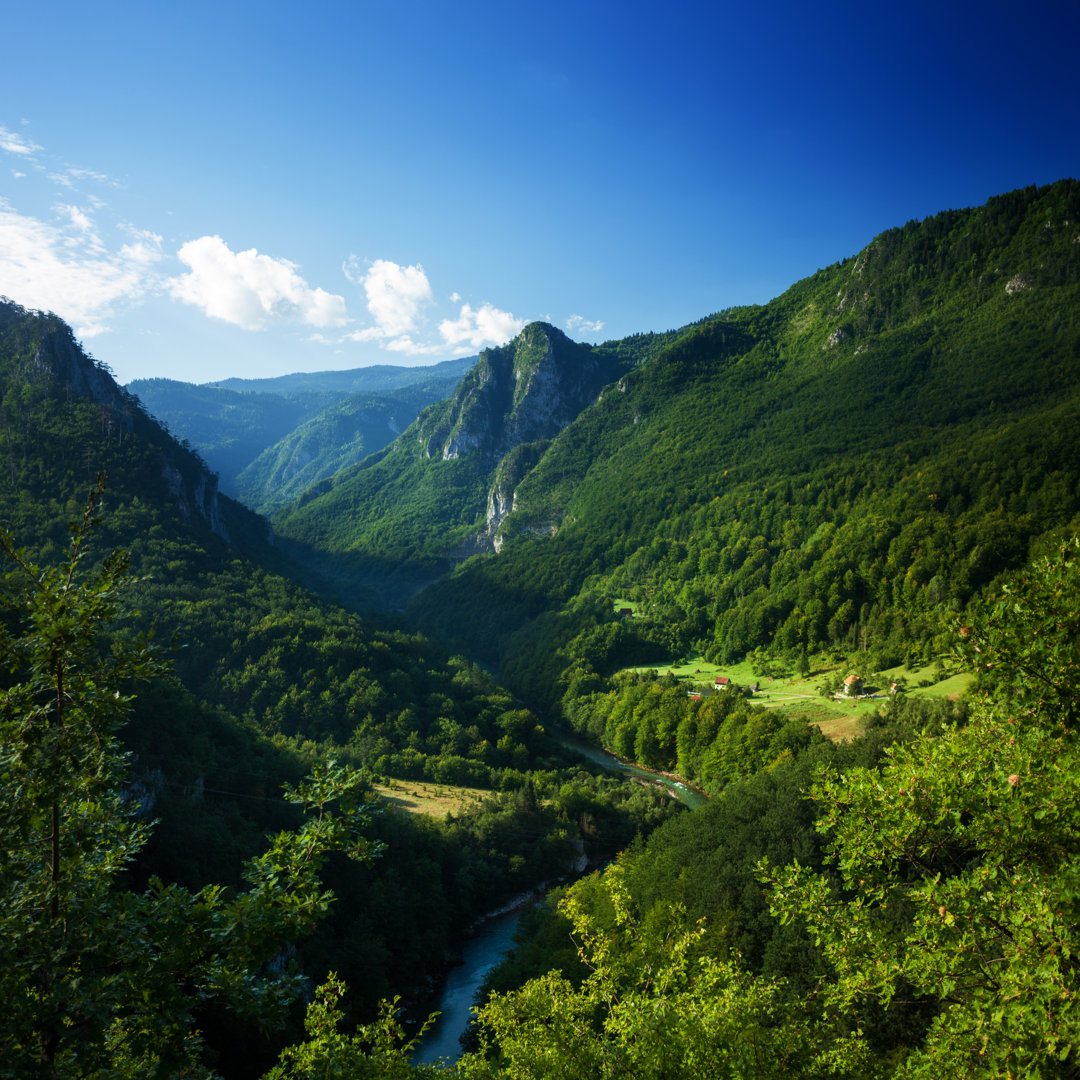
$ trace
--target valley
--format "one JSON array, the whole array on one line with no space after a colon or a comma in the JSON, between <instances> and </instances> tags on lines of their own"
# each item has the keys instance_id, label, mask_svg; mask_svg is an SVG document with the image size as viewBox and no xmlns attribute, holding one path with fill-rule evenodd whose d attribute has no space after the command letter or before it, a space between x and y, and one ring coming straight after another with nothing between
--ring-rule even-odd
<instances>
[{"instance_id":1,"label":"valley","mask_svg":"<svg viewBox=\"0 0 1080 1080\"><path fill-rule=\"evenodd\" d=\"M504 346L429 369L374 369L198 386L155 379L121 389L55 316L0 303L0 502L9 570L5 609L3 849L0 992L13 1003L0 1043L27 1070L45 1040L60 1075L126 1075L315 1076L348 1063L347 1075L493 1077L739 1075L880 1077L954 1075L1070 1075L1077 1065L1076 871L1080 552L1080 183L1066 180L893 228L764 305L724 309L679 329L586 346L537 321ZM394 1009L426 1000L473 920L541 883L574 878L521 920L513 955L493 973L468 1053L443 1068L412 1058ZM1051 1056L1065 1072L1031 1071Z\"/></svg>"}]
</instances>

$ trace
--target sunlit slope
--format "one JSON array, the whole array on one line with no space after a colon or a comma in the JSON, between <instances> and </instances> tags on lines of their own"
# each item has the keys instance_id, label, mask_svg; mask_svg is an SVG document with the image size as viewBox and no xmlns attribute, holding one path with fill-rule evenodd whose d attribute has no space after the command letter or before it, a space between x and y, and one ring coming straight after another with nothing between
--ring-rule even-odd
<instances>
[{"instance_id":1,"label":"sunlit slope","mask_svg":"<svg viewBox=\"0 0 1080 1080\"><path fill-rule=\"evenodd\" d=\"M391 591L438 575L472 553L497 548L499 526L512 506L514 486L540 460L553 438L595 401L604 387L627 371L663 339L653 334L633 341L626 349L582 346L547 324L533 323L506 347L486 351L447 401L432 405L386 450L312 488L297 503L277 515L275 530L309 551L338 555L337 568Z\"/></svg>"},{"instance_id":2,"label":"sunlit slope","mask_svg":"<svg viewBox=\"0 0 1080 1080\"><path fill-rule=\"evenodd\" d=\"M500 526L505 541L499 557L468 563L417 598L415 610L430 626L469 642L493 661L525 665L542 637L550 648L592 624L616 621L610 601L629 594L643 603L640 619L610 629L608 636L735 659L758 647L785 650L855 641L906 648L927 637L942 615L960 610L1003 568L1018 564L1040 536L1066 524L1077 511L1080 353L1080 197L1072 181L1002 196L975 210L950 212L882 234L857 256L815 274L764 307L732 310L696 326L652 360L629 373L555 439L514 491L514 511ZM542 684L562 670L553 662L527 679ZM614 660L608 645L597 645L598 657Z\"/></svg>"}]
</instances>

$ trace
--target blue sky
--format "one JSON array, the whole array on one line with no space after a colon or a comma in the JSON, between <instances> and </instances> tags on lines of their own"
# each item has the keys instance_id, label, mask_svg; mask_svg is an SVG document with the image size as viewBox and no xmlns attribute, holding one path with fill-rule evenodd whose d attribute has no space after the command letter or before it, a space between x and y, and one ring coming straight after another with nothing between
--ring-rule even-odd
<instances>
[{"instance_id":1,"label":"blue sky","mask_svg":"<svg viewBox=\"0 0 1080 1080\"><path fill-rule=\"evenodd\" d=\"M5 55L0 70L0 292L25 305L56 310L121 381L158 375L195 381L387 363L430 363L504 342L527 320L547 319L582 341L676 327L730 305L766 301L815 269L857 252L881 230L1018 187L1080 174L1077 47L1080 7L1074 3L769 4L428 2L119 4L41 2L4 9Z\"/></svg>"}]
</instances>

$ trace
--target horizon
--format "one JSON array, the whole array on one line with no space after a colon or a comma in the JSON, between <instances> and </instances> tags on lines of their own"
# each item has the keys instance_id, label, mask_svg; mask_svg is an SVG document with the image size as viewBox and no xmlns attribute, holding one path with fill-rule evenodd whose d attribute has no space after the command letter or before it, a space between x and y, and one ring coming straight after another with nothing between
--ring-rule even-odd
<instances>
[{"instance_id":1,"label":"horizon","mask_svg":"<svg viewBox=\"0 0 1080 1080\"><path fill-rule=\"evenodd\" d=\"M1075 139L1072 45L1080 12L1045 2L1021 12L1001 2L969 9L920 3L893 12L838 2L812 11L786 1L761 12L686 3L658 11L646 4L561 4L522 12L484 1L454 12L426 0L406 5L325 3L300 15L282 3L221 8L197 2L177 11L52 3L9 13L9 41L29 40L47 26L47 51L14 48L0 76L0 290L19 305L56 312L121 383L157 377L197 383L385 366L427 365L503 344L530 321L545 320L579 341L595 342L678 328L729 307L765 303L816 270L855 255L882 231L1024 187L1080 176L1080 148Z\"/></svg>"}]
</instances>

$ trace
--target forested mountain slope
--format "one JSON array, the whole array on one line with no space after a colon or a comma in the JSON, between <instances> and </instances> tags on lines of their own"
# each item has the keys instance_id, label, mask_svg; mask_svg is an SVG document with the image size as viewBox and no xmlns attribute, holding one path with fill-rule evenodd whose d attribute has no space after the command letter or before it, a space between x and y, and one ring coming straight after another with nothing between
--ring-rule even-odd
<instances>
[{"instance_id":1,"label":"forested mountain slope","mask_svg":"<svg viewBox=\"0 0 1080 1080\"><path fill-rule=\"evenodd\" d=\"M196 445L212 470L218 472L223 490L262 511L297 496L307 486L389 443L424 405L449 395L476 358L462 358L420 368L377 366L352 370L302 373L267 379L227 379L217 384L198 385L160 378L134 380L127 387L176 437ZM254 468L238 485L238 477L249 466ZM276 443L291 436L286 446L277 451ZM326 409L326 420L317 418Z\"/></svg>"},{"instance_id":2,"label":"forested mountain slope","mask_svg":"<svg viewBox=\"0 0 1080 1080\"><path fill-rule=\"evenodd\" d=\"M424 407L452 393L457 381L453 376L380 394L353 394L328 406L302 422L275 443L265 448L241 470L235 482L236 496L247 505L266 515L300 497L306 490L382 449L414 421Z\"/></svg>"},{"instance_id":3,"label":"forested mountain slope","mask_svg":"<svg viewBox=\"0 0 1080 1080\"><path fill-rule=\"evenodd\" d=\"M511 511L517 486L548 450L552 440L594 402L604 386L656 351L671 335L642 335L611 346L593 347L575 343L549 324L533 323L507 346L486 351L447 401L431 406L387 451L310 489L294 506L284 508L275 519L275 528L313 557L327 557L337 573L377 588L392 603L472 553L500 549L502 522Z\"/></svg>"},{"instance_id":4,"label":"forested mountain slope","mask_svg":"<svg viewBox=\"0 0 1080 1080\"><path fill-rule=\"evenodd\" d=\"M133 715L123 734L130 752L125 797L159 821L150 843L129 870L132 883L144 885L152 874L194 889L212 881L238 886L241 860L261 851L265 834L296 823L295 809L281 797L281 783L298 781L314 764L336 757L376 775L472 785L489 793L470 815L440 825L385 813L370 828L395 854L367 868L333 864L328 871L333 889L346 898L319 937L288 943L306 973L319 979L329 966L349 970L358 1008L370 1015L379 997L421 988L441 963L454 929L536 881L562 872L586 853L601 858L671 811L650 792L584 774L565 757L532 715L467 660L449 657L415 632L374 624L318 598L290 578L290 561L273 545L266 521L216 491L215 479L195 453L174 440L80 348L59 318L0 303L0 522L29 560L47 567L63 564L70 531L99 475L107 477L85 571L117 546L129 553L134 611L111 631L121 648L136 630L154 634L173 672L137 686ZM255 1069L269 1045L211 1010L200 1021L240 1077ZM17 790L10 788L0 824L0 859L20 850ZM18 940L0 929L0 953L13 971ZM21 717L4 707L5 737L24 730ZM21 606L8 602L2 627L16 633ZM3 750L9 763L22 753L13 735ZM4 686L22 675L14 666Z\"/></svg>"},{"instance_id":5,"label":"forested mountain slope","mask_svg":"<svg viewBox=\"0 0 1080 1080\"><path fill-rule=\"evenodd\" d=\"M1001 571L1022 564L1041 537L1070 524L1080 508L1080 185L1067 180L1046 189L1013 192L974 210L952 211L881 234L856 257L812 275L764 307L736 309L705 321L619 381L559 435L515 487L514 511L501 522L502 553L468 562L415 599L415 615L499 664L533 700L552 700L568 669L608 671L635 656L664 657L695 649L726 664L758 648L780 655L833 646L871 651L866 667L938 650L942 620L959 612ZM638 618L619 621L612 603L620 597L636 602Z\"/></svg>"}]
</instances>

